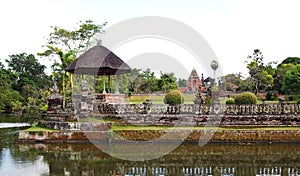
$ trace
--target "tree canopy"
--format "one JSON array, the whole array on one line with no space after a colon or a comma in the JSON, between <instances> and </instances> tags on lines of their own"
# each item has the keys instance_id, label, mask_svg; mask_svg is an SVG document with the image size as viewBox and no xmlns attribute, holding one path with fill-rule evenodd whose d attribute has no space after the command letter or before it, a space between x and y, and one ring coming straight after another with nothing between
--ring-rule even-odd
<instances>
[{"instance_id":1,"label":"tree canopy","mask_svg":"<svg viewBox=\"0 0 300 176\"><path fill-rule=\"evenodd\" d=\"M282 91L289 94L300 94L300 64L296 64L298 65L294 65L294 67L288 70L284 75L283 80Z\"/></svg>"},{"instance_id":2,"label":"tree canopy","mask_svg":"<svg viewBox=\"0 0 300 176\"><path fill-rule=\"evenodd\" d=\"M95 40L96 35L104 32L103 28L107 24L106 22L102 24L98 25L91 20L84 21L80 21L77 28L73 30L70 30L55 26L51 27L53 31L49 35L47 42L44 46L47 49L37 55L50 59L54 57L54 62L52 66L52 74L54 79L58 84L59 90L64 96L64 100L66 100L66 95L70 93L71 82L71 78L69 74L65 72L65 68L72 62L76 59L78 55L82 54Z\"/></svg>"}]
</instances>

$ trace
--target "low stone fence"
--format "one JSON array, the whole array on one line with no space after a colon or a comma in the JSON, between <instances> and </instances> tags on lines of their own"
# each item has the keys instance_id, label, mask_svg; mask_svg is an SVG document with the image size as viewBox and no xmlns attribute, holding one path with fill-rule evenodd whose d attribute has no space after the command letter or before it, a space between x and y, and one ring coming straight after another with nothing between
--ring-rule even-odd
<instances>
[{"instance_id":1,"label":"low stone fence","mask_svg":"<svg viewBox=\"0 0 300 176\"><path fill-rule=\"evenodd\" d=\"M99 104L97 107L101 116L116 116L124 119L124 123L143 125L160 125L173 126L171 125L188 126L192 125L195 126L300 126L300 104L269 104L247 105L225 105L215 104L214 106L210 105L202 105L186 104L173 106L162 104L154 104L150 105L144 104Z\"/></svg>"},{"instance_id":2,"label":"low stone fence","mask_svg":"<svg viewBox=\"0 0 300 176\"><path fill-rule=\"evenodd\" d=\"M97 106L100 114L116 114L120 115L125 114L186 114L207 115L213 113L228 115L265 115L263 114L276 115L289 114L291 115L300 114L300 104L266 104L244 105L233 105L213 104L215 105L207 104L198 105L192 104L187 104L177 105L173 106L164 104L108 104L98 104Z\"/></svg>"}]
</instances>

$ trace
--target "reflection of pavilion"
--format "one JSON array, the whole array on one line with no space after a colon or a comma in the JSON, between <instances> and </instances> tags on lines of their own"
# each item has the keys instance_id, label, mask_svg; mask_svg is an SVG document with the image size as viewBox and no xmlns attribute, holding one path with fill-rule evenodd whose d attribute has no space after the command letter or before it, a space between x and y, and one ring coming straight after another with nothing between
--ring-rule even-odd
<instances>
[{"instance_id":1,"label":"reflection of pavilion","mask_svg":"<svg viewBox=\"0 0 300 176\"><path fill-rule=\"evenodd\" d=\"M169 168L161 167L153 167L155 166L149 167L144 166L142 167L131 167L124 176L144 176L149 175L158 176L177 175L179 174L185 176L215 176L213 175L220 176L234 176L235 174L235 168L233 167L222 167L218 168L219 172L214 174L214 170L216 170L217 169L210 166L198 167L182 167L180 170L182 171L177 170L177 168L167 167Z\"/></svg>"},{"instance_id":2,"label":"reflection of pavilion","mask_svg":"<svg viewBox=\"0 0 300 176\"><path fill-rule=\"evenodd\" d=\"M178 170L170 168L160 167L148 167L148 168L145 166L141 167L133 167L124 175L129 176L145 176L149 174L152 175L158 176L172 175L181 173L184 176L235 176L235 172L236 172L234 167L219 167L217 168L209 166L203 167L182 167L182 172L178 172ZM263 167L265 168L260 168L256 176L282 176L282 168L280 167ZM294 168L288 168L287 172L288 176L299 176L298 174L298 170ZM237 173L237 175L238 175L242 173Z\"/></svg>"}]
</instances>

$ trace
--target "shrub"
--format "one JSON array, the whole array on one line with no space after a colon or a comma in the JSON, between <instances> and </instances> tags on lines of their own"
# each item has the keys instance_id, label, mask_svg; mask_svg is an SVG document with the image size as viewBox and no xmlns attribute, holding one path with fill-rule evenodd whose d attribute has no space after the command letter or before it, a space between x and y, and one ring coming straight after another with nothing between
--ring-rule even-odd
<instances>
[{"instance_id":1,"label":"shrub","mask_svg":"<svg viewBox=\"0 0 300 176\"><path fill-rule=\"evenodd\" d=\"M212 104L212 99L210 97L206 97L204 101L204 104Z\"/></svg>"},{"instance_id":2,"label":"shrub","mask_svg":"<svg viewBox=\"0 0 300 176\"><path fill-rule=\"evenodd\" d=\"M256 104L257 102L257 98L253 93L249 92L246 92L242 93L236 96L235 100L235 104Z\"/></svg>"},{"instance_id":3,"label":"shrub","mask_svg":"<svg viewBox=\"0 0 300 176\"><path fill-rule=\"evenodd\" d=\"M226 100L226 104L235 104L235 100L232 98L228 98L230 99Z\"/></svg>"},{"instance_id":4,"label":"shrub","mask_svg":"<svg viewBox=\"0 0 300 176\"><path fill-rule=\"evenodd\" d=\"M298 99L297 102L297 104L300 104L300 99Z\"/></svg>"},{"instance_id":5,"label":"shrub","mask_svg":"<svg viewBox=\"0 0 300 176\"><path fill-rule=\"evenodd\" d=\"M266 100L274 100L273 94L269 92L266 94Z\"/></svg>"},{"instance_id":6,"label":"shrub","mask_svg":"<svg viewBox=\"0 0 300 176\"><path fill-rule=\"evenodd\" d=\"M174 91L170 91L165 95L164 99L164 103L166 104L173 105L179 104L183 104L184 100L184 98L180 91L176 90L172 90Z\"/></svg>"}]
</instances>

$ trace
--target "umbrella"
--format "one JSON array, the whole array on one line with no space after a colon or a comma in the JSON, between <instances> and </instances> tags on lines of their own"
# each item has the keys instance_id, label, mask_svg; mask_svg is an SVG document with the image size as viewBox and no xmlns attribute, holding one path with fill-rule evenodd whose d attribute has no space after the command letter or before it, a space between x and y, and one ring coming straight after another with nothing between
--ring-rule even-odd
<instances>
[{"instance_id":1,"label":"umbrella","mask_svg":"<svg viewBox=\"0 0 300 176\"><path fill-rule=\"evenodd\" d=\"M92 75L116 75L123 74L131 72L131 68L116 55L111 51L105 47L99 44L91 48L80 56L74 61L65 68L65 71L77 74Z\"/></svg>"}]
</instances>

